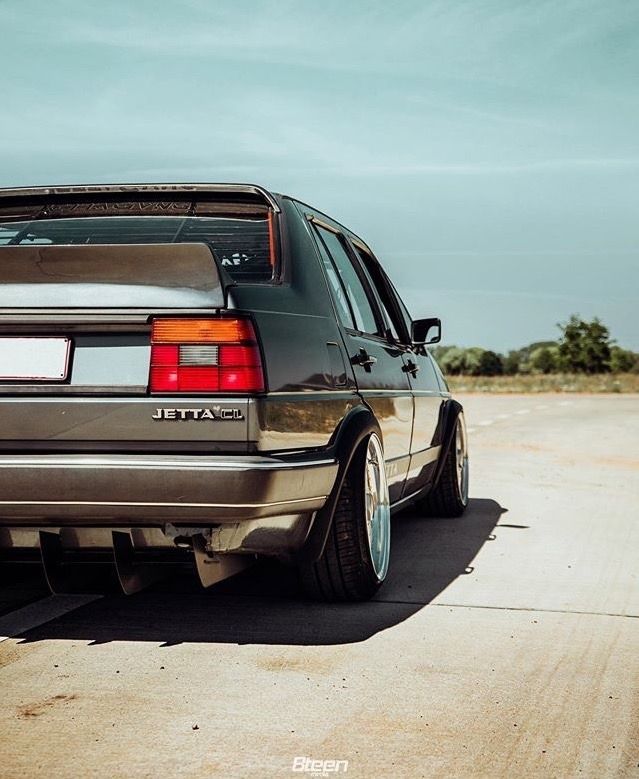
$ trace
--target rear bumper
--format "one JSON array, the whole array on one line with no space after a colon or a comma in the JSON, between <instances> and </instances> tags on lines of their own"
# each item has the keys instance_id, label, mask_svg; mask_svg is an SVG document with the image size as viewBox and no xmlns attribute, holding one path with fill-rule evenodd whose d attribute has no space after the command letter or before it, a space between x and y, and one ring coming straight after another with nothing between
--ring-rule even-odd
<instances>
[{"instance_id":1,"label":"rear bumper","mask_svg":"<svg viewBox=\"0 0 639 779\"><path fill-rule=\"evenodd\" d=\"M76 527L162 527L168 523L175 525L221 525L298 515L308 515L322 508L334 484L338 468L337 461L330 459L289 460L263 456L233 456L39 455L0 456L0 527L55 527L70 525Z\"/></svg>"}]
</instances>

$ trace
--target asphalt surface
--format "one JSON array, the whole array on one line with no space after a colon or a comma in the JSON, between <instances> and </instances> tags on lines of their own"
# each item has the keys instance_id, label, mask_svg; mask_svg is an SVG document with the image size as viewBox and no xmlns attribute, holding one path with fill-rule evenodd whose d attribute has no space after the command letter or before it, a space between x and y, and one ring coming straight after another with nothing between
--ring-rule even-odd
<instances>
[{"instance_id":1,"label":"asphalt surface","mask_svg":"<svg viewBox=\"0 0 639 779\"><path fill-rule=\"evenodd\" d=\"M0 590L0 636L18 636L0 642L0 777L253 777L309 775L292 771L295 757L348 761L348 777L639 777L639 396L553 396L465 396L472 460L470 508L462 520L425 520L410 510L394 519L391 575L374 603L330 607L304 602L290 573L266 563L209 591L200 591L186 574L131 598L48 598L37 575L12 572Z\"/></svg>"}]
</instances>

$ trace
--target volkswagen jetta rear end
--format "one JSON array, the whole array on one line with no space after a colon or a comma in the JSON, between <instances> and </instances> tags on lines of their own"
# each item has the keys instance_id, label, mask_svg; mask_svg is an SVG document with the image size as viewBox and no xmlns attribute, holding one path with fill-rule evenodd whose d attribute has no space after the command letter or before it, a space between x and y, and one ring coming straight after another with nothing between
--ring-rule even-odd
<instances>
[{"instance_id":1,"label":"volkswagen jetta rear end","mask_svg":"<svg viewBox=\"0 0 639 779\"><path fill-rule=\"evenodd\" d=\"M90 574L105 564L114 569L125 592L135 591L154 578L159 560L176 559L181 549L194 558L202 581L206 586L236 571L258 553L289 559L307 540L315 514L330 495L338 469L335 459L312 447L264 445L265 412L259 401L269 391L269 367L259 326L277 330L267 315L255 316L256 306L243 306L236 291L244 287L245 299L258 301L260 290L277 288L280 258L279 204L258 187L237 185L203 186L147 186L7 190L0 192L0 549L4 559L41 558L52 590L86 589Z\"/></svg>"}]
</instances>

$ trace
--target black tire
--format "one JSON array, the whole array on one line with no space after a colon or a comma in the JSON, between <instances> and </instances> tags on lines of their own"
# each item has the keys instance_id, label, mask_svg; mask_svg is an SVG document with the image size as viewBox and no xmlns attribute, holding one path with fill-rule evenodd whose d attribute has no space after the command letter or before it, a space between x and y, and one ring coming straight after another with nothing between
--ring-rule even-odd
<instances>
[{"instance_id":1,"label":"black tire","mask_svg":"<svg viewBox=\"0 0 639 779\"><path fill-rule=\"evenodd\" d=\"M373 564L365 527L364 486L364 473L367 445L366 441L354 456L342 484L333 515L330 530L323 553L317 562L300 565L299 570L302 586L308 596L316 600L333 602L338 601L366 601L376 593L385 577L379 579Z\"/></svg>"},{"instance_id":2,"label":"black tire","mask_svg":"<svg viewBox=\"0 0 639 779\"><path fill-rule=\"evenodd\" d=\"M417 504L418 509L426 516L448 518L455 518L463 515L468 503L468 463L466 430L463 416L461 413L456 421L452 439L448 448L438 482ZM462 455L466 460L464 466L466 470L465 477L465 485L460 485L460 481L458 468L460 455L457 444L458 435L463 436Z\"/></svg>"}]
</instances>

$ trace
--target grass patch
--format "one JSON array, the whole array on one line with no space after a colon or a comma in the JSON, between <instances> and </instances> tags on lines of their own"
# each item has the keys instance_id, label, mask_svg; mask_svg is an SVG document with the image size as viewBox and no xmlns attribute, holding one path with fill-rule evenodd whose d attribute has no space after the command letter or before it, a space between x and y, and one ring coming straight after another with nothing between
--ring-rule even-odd
<instances>
[{"instance_id":1,"label":"grass patch","mask_svg":"<svg viewBox=\"0 0 639 779\"><path fill-rule=\"evenodd\" d=\"M599 374L595 375L575 374L534 374L507 376L448 376L447 379L452 392L536 393L639 393L639 374L631 373L622 374Z\"/></svg>"}]
</instances>

